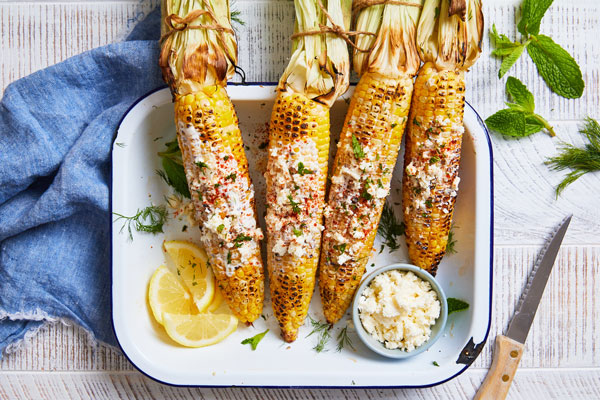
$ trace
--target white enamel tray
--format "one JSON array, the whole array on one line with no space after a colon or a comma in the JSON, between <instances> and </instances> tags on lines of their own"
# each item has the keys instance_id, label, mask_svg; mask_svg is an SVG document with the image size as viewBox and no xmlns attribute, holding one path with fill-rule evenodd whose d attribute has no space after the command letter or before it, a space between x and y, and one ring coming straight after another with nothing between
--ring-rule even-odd
<instances>
[{"instance_id":1,"label":"white enamel tray","mask_svg":"<svg viewBox=\"0 0 600 400\"><path fill-rule=\"evenodd\" d=\"M426 352L405 360L390 360L374 354L360 342L352 326L347 330L356 350L347 347L337 352L335 338L349 317L336 324L326 350L318 354L314 349L318 335L306 336L312 331L308 322L302 327L297 342L288 345L280 339L278 326L267 297L263 315L249 327L240 324L237 331L218 345L196 349L185 348L175 344L152 318L146 299L147 285L154 270L165 262L161 247L163 240L184 239L197 242L198 228L182 231L185 220L170 220L163 234L154 235L134 232L134 239L130 241L126 232L120 233L122 221L112 222L112 290L114 331L124 353L139 370L155 380L174 385L204 386L345 387L421 387L442 383L462 373L477 356L486 340L491 318L493 211L492 148L485 126L474 110L467 105L464 120L466 131L462 152L460 191L456 205L455 218L456 254L448 255L442 260L437 277L447 296L466 300L470 305L469 310L449 316L444 336ZM111 202L112 211L129 216L150 204L162 204L171 190L154 172L161 167L157 153L165 148L164 143L174 138L173 107L169 90L164 88L143 97L127 113L120 124L113 148ZM264 230L264 171L266 164L266 150L259 148L267 139L267 125L275 94L274 85L229 85L228 90L238 113L256 192L258 215ZM368 270L396 262L408 261L405 244L391 255L387 248L379 255L380 241L378 237ZM332 152L344 118L350 91L332 109ZM395 171L390 198L398 217L402 215L400 203L402 160L400 155ZM255 351L239 342L267 329L271 329ZM317 288L313 297L309 315L316 319L324 320Z\"/></svg>"}]
</instances>

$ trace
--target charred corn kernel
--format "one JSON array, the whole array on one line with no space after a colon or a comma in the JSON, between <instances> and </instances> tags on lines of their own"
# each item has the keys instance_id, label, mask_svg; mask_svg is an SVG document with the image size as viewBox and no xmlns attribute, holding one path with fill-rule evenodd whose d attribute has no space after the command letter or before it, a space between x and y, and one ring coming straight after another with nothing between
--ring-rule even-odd
<instances>
[{"instance_id":1,"label":"charred corn kernel","mask_svg":"<svg viewBox=\"0 0 600 400\"><path fill-rule=\"evenodd\" d=\"M280 326L284 340L290 342L296 340L298 328L304 323L314 289L319 256L324 198L328 164L329 134L329 108L300 94L281 92L276 99L270 123L267 171L265 175L267 187L267 203L268 265L272 306Z\"/></svg>"},{"instance_id":2,"label":"charred corn kernel","mask_svg":"<svg viewBox=\"0 0 600 400\"><path fill-rule=\"evenodd\" d=\"M319 271L319 286L325 317L329 323L335 323L343 316L351 301L364 273L370 254L385 200L389 192L392 174L396 161L408 114L413 85L411 77L408 73L394 80L376 73L366 73L362 77L353 95L343 128L334 163L326 212L322 253Z\"/></svg>"},{"instance_id":3,"label":"charred corn kernel","mask_svg":"<svg viewBox=\"0 0 600 400\"><path fill-rule=\"evenodd\" d=\"M428 62L422 67L416 80L405 144L406 150L404 161L403 192L403 202L406 240L410 259L416 265L434 274L445 252L460 179L458 175L463 128L464 98L465 84L463 71L438 70L433 63Z\"/></svg>"},{"instance_id":4,"label":"charred corn kernel","mask_svg":"<svg viewBox=\"0 0 600 400\"><path fill-rule=\"evenodd\" d=\"M259 244L262 234L256 222L253 187L248 172L248 165L244 151L236 113L224 87L213 87L175 98L175 120L187 181L195 208L195 217L200 223L201 235L200 239L207 254L219 288L231 310L242 322L252 322L261 315L264 296L264 277Z\"/></svg>"}]
</instances>

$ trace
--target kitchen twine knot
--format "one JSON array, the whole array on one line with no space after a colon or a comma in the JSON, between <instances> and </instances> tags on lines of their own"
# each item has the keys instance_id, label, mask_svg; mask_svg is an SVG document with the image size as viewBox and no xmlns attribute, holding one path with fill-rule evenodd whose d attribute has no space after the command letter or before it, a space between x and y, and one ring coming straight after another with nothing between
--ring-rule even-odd
<instances>
[{"instance_id":1,"label":"kitchen twine knot","mask_svg":"<svg viewBox=\"0 0 600 400\"><path fill-rule=\"evenodd\" d=\"M205 1L204 3L207 9L197 9L190 12L183 18L175 14L171 14L165 17L165 23L169 29L166 33L161 36L160 41L161 43L167 38L176 32L180 32L189 29L201 29L214 30L221 33L226 32L234 35L233 29L219 24L217 19L213 11ZM212 24L207 24L191 25L192 22L202 15L207 15L215 22Z\"/></svg>"},{"instance_id":2,"label":"kitchen twine knot","mask_svg":"<svg viewBox=\"0 0 600 400\"><path fill-rule=\"evenodd\" d=\"M321 1L317 3L331 25L330 26L319 24L319 30L313 30L295 33L290 37L293 39L304 36L329 33L337 35L358 52L367 53L371 51L375 43L373 43L367 48L360 48L350 39L352 36L365 35L377 37L376 33L365 31L348 31L334 22L332 18L323 5ZM374 5L385 4L412 6L422 8L422 5L410 2L391 0L354 0L352 10L353 16L363 9Z\"/></svg>"},{"instance_id":3,"label":"kitchen twine knot","mask_svg":"<svg viewBox=\"0 0 600 400\"><path fill-rule=\"evenodd\" d=\"M355 17L362 9L372 6L384 4L382 5L401 5L422 8L422 4L409 1L387 0L354 0L352 6L352 13Z\"/></svg>"}]
</instances>

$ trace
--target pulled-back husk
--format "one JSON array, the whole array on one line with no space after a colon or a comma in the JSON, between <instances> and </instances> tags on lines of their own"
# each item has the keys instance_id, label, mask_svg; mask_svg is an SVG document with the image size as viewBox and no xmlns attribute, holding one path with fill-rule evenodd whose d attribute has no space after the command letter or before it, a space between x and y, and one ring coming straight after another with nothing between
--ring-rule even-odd
<instances>
[{"instance_id":1,"label":"pulled-back husk","mask_svg":"<svg viewBox=\"0 0 600 400\"><path fill-rule=\"evenodd\" d=\"M280 79L278 89L302 94L309 98L327 105L331 106L336 99L347 90L349 83L349 57L347 44L344 38L332 32L322 33L316 33L324 30L319 25L330 27L334 24L346 31L349 29L352 0L295 0L296 23L291 58L288 65ZM327 17L321 6L325 9L331 18L331 22Z\"/></svg>"},{"instance_id":2,"label":"pulled-back husk","mask_svg":"<svg viewBox=\"0 0 600 400\"><path fill-rule=\"evenodd\" d=\"M467 70L477 59L481 51L481 44L484 21L481 6L481 0L426 0L424 5L417 32L417 44L423 62L433 62L439 70Z\"/></svg>"},{"instance_id":3,"label":"pulled-back husk","mask_svg":"<svg viewBox=\"0 0 600 400\"><path fill-rule=\"evenodd\" d=\"M403 4L391 3L370 6L362 9L356 17L356 31L371 32L376 36L364 35L358 35L356 41L357 47L371 50L367 52L355 51L353 59L355 71L360 75L369 72L375 72L391 78L397 78L407 73L413 75L417 72L420 62L415 42L416 28L421 10L422 0L408 0Z\"/></svg>"},{"instance_id":4,"label":"pulled-back husk","mask_svg":"<svg viewBox=\"0 0 600 400\"><path fill-rule=\"evenodd\" d=\"M203 86L218 85L225 86L228 79L234 74L237 61L237 45L235 35L231 26L229 0L161 0L162 21L161 28L162 39L159 63L165 81L170 87L173 95L184 95L199 91ZM182 24L173 22L173 26L182 30L175 30L167 25L167 17L173 14L180 19L200 14L189 22L187 28ZM203 10L198 13L194 10Z\"/></svg>"}]
</instances>

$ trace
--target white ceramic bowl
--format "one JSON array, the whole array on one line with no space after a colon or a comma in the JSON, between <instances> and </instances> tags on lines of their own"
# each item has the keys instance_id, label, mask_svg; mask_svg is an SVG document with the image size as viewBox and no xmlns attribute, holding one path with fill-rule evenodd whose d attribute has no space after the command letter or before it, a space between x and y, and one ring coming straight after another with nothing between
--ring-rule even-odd
<instances>
[{"instance_id":1,"label":"white ceramic bowl","mask_svg":"<svg viewBox=\"0 0 600 400\"><path fill-rule=\"evenodd\" d=\"M402 359L414 356L423 352L430 348L442 334L446 324L448 314L447 301L445 293L434 277L426 271L416 266L408 264L399 263L393 264L377 269L364 278L355 295L352 307L352 315L354 325L359 337L364 344L373 351L383 356L398 359ZM433 290L437 293L437 297L441 304L440 316L436 319L435 323L431 328L431 335L429 340L417 348L409 352L399 349L389 349L385 347L383 343L370 335L363 326L358 308L359 301L364 290L372 281L377 276L391 270L408 271L412 272L420 278L430 283Z\"/></svg>"}]
</instances>

